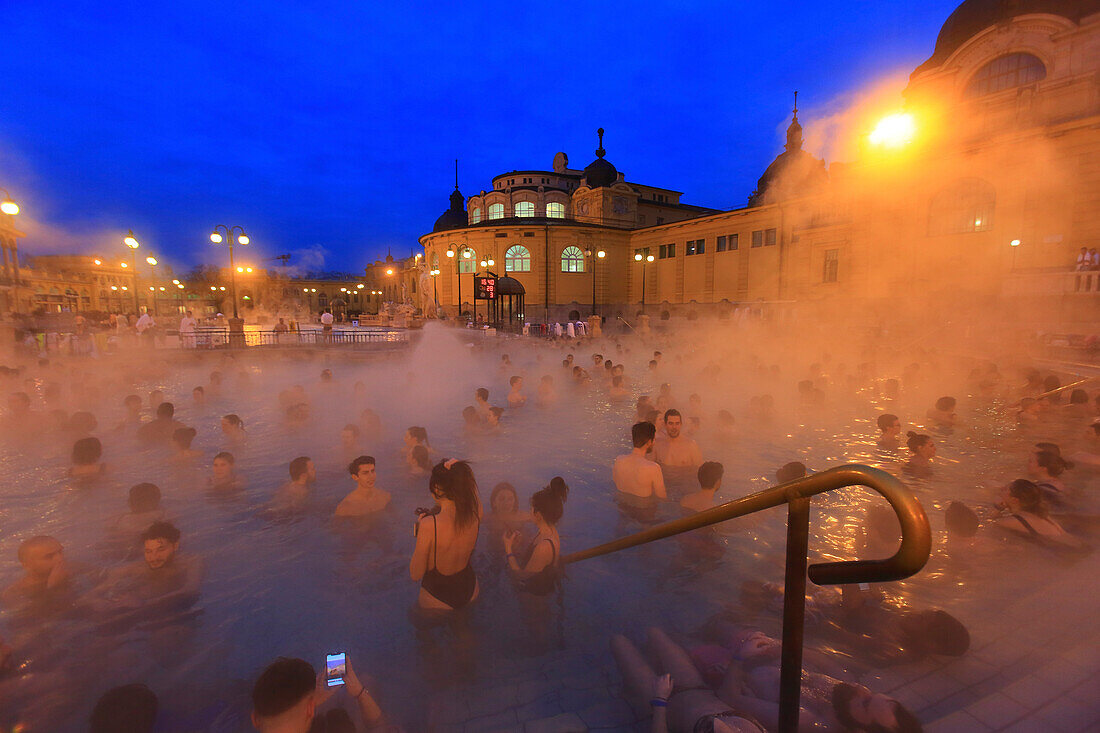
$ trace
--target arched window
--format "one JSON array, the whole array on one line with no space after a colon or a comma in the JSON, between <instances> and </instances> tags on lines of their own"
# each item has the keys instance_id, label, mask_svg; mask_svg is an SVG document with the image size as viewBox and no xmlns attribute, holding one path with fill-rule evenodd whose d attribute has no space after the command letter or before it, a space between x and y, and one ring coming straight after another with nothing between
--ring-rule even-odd
<instances>
[{"instance_id":1,"label":"arched window","mask_svg":"<svg viewBox=\"0 0 1100 733\"><path fill-rule=\"evenodd\" d=\"M478 224L481 220L481 211L480 207L475 207L470 210L470 224Z\"/></svg>"},{"instance_id":2,"label":"arched window","mask_svg":"<svg viewBox=\"0 0 1100 733\"><path fill-rule=\"evenodd\" d=\"M561 258L561 272L574 272L579 273L585 271L585 263L584 254L582 250L575 246L568 246L562 251Z\"/></svg>"},{"instance_id":3,"label":"arched window","mask_svg":"<svg viewBox=\"0 0 1100 733\"><path fill-rule=\"evenodd\" d=\"M979 69L970 79L964 91L964 98L974 98L1033 83L1045 79L1046 69L1041 60L1031 54L1023 53L1012 53L992 60Z\"/></svg>"},{"instance_id":4,"label":"arched window","mask_svg":"<svg viewBox=\"0 0 1100 733\"><path fill-rule=\"evenodd\" d=\"M514 245L505 252L505 272L530 272L531 268L531 256L529 250L525 247L521 245Z\"/></svg>"},{"instance_id":5,"label":"arched window","mask_svg":"<svg viewBox=\"0 0 1100 733\"><path fill-rule=\"evenodd\" d=\"M534 216L534 204L529 201L516 202L514 209L516 217L530 217Z\"/></svg>"},{"instance_id":6,"label":"arched window","mask_svg":"<svg viewBox=\"0 0 1100 733\"><path fill-rule=\"evenodd\" d=\"M565 209L564 204L557 202L549 202L546 207L546 216L549 218L564 218L565 214Z\"/></svg>"},{"instance_id":7,"label":"arched window","mask_svg":"<svg viewBox=\"0 0 1100 733\"><path fill-rule=\"evenodd\" d=\"M504 205L500 203L489 204L488 211L488 220L501 219L504 217Z\"/></svg>"},{"instance_id":8,"label":"arched window","mask_svg":"<svg viewBox=\"0 0 1100 733\"><path fill-rule=\"evenodd\" d=\"M986 231L992 229L996 198L995 190L988 182L975 178L965 178L957 181L940 190L932 199L929 213L928 232L930 236L949 234Z\"/></svg>"},{"instance_id":9,"label":"arched window","mask_svg":"<svg viewBox=\"0 0 1100 733\"><path fill-rule=\"evenodd\" d=\"M474 274L477 270L477 254L471 247L456 253L456 255L459 259L459 274ZM470 257L466 257L467 253Z\"/></svg>"}]
</instances>

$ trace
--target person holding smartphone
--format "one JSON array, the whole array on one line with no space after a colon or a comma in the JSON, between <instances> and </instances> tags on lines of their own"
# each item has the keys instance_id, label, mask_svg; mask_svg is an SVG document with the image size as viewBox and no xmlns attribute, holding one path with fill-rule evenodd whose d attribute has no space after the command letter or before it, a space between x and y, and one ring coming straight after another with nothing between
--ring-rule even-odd
<instances>
[{"instance_id":1,"label":"person holding smartphone","mask_svg":"<svg viewBox=\"0 0 1100 733\"><path fill-rule=\"evenodd\" d=\"M308 733L316 721L322 730L356 729L348 714L342 707L332 708L320 714L316 710L334 697L342 687L355 703L367 731L385 731L387 726L381 709L357 676L349 658L343 653L343 683L330 686L331 677L328 672L318 675L311 664L301 659L281 657L272 662L261 674L253 687L251 720L255 729L261 733Z\"/></svg>"}]
</instances>

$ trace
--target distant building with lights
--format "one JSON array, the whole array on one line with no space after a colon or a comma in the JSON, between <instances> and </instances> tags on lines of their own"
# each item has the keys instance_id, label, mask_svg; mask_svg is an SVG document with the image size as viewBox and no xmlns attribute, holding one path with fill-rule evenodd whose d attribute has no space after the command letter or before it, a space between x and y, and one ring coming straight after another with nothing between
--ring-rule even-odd
<instances>
[{"instance_id":1,"label":"distant building with lights","mask_svg":"<svg viewBox=\"0 0 1100 733\"><path fill-rule=\"evenodd\" d=\"M1035 296L1064 311L1095 303L1098 289L1080 293L1070 270L1079 247L1100 247L1100 0L965 0L944 23L930 58L913 71L905 92L905 120L915 132L902 146L864 144L856 162L828 166L805 150L796 107L784 150L762 175L745 208L726 212L682 204L679 191L629 182L606 157L601 138L595 160L582 170L569 169L566 154L556 155L551 170L516 170L493 177L492 188L465 199L456 187L447 210L420 240L444 312L471 311L475 274L488 271L518 280L526 291L526 321L587 317L593 302L604 317L635 316L643 302L651 314L715 310L728 313L736 304L771 303L796 310L850 309L853 302L904 304L906 294L947 309L1007 296Z\"/></svg>"}]
</instances>

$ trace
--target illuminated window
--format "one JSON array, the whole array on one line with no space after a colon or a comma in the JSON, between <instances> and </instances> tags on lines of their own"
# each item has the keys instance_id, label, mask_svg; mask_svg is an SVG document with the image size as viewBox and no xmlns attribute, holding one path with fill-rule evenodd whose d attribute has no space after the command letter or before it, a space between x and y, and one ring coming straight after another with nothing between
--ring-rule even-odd
<instances>
[{"instance_id":1,"label":"illuminated window","mask_svg":"<svg viewBox=\"0 0 1100 733\"><path fill-rule=\"evenodd\" d=\"M439 269L439 256L438 252L433 252L431 260L431 269Z\"/></svg>"},{"instance_id":2,"label":"illuminated window","mask_svg":"<svg viewBox=\"0 0 1100 733\"><path fill-rule=\"evenodd\" d=\"M460 274L472 274L476 272L477 268L477 253L472 249L465 249L457 252L458 264ZM469 253L469 257L464 256Z\"/></svg>"},{"instance_id":3,"label":"illuminated window","mask_svg":"<svg viewBox=\"0 0 1100 733\"><path fill-rule=\"evenodd\" d=\"M534 203L529 201L522 201L515 204L514 212L516 217L530 217L534 216Z\"/></svg>"},{"instance_id":4,"label":"illuminated window","mask_svg":"<svg viewBox=\"0 0 1100 733\"><path fill-rule=\"evenodd\" d=\"M585 263L584 254L582 250L575 246L568 246L562 251L561 258L561 272L571 272L580 273L585 271Z\"/></svg>"},{"instance_id":5,"label":"illuminated window","mask_svg":"<svg viewBox=\"0 0 1100 733\"><path fill-rule=\"evenodd\" d=\"M978 178L968 178L959 180L940 190L932 199L929 212L928 231L929 236L986 231L992 229L996 200L995 189L988 183Z\"/></svg>"},{"instance_id":6,"label":"illuminated window","mask_svg":"<svg viewBox=\"0 0 1100 733\"><path fill-rule=\"evenodd\" d=\"M564 204L557 202L552 202L547 204L546 209L546 216L549 218L564 218L565 212Z\"/></svg>"},{"instance_id":7,"label":"illuminated window","mask_svg":"<svg viewBox=\"0 0 1100 733\"><path fill-rule=\"evenodd\" d=\"M839 249L825 250L823 274L823 282L828 283L838 282Z\"/></svg>"},{"instance_id":8,"label":"illuminated window","mask_svg":"<svg viewBox=\"0 0 1100 733\"><path fill-rule=\"evenodd\" d=\"M531 256L529 250L525 247L521 245L514 245L505 252L505 272L529 272L531 269Z\"/></svg>"},{"instance_id":9,"label":"illuminated window","mask_svg":"<svg viewBox=\"0 0 1100 733\"><path fill-rule=\"evenodd\" d=\"M1035 56L1024 53L1013 53L994 59L979 69L971 78L964 91L964 97L974 98L1033 83L1045 79L1046 71L1044 64Z\"/></svg>"},{"instance_id":10,"label":"illuminated window","mask_svg":"<svg viewBox=\"0 0 1100 733\"><path fill-rule=\"evenodd\" d=\"M470 210L470 222L473 224L479 223L481 220L481 211L480 207L476 207Z\"/></svg>"},{"instance_id":11,"label":"illuminated window","mask_svg":"<svg viewBox=\"0 0 1100 733\"><path fill-rule=\"evenodd\" d=\"M504 217L504 205L501 203L495 203L488 206L488 220L501 219Z\"/></svg>"}]
</instances>

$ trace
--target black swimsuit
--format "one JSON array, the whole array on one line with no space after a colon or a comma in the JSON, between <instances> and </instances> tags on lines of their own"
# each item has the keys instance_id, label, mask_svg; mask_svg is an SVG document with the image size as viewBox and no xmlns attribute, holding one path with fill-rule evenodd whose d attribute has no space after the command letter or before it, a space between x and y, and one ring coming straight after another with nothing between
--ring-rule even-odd
<instances>
[{"instance_id":1,"label":"black swimsuit","mask_svg":"<svg viewBox=\"0 0 1100 733\"><path fill-rule=\"evenodd\" d=\"M454 609L458 609L468 604L472 598L477 588L477 578L468 560L466 566L457 573L450 575L442 574L437 567L437 547L438 541L436 517L432 514L433 526L433 554L432 567L426 571L422 579L421 587L435 598Z\"/></svg>"},{"instance_id":2,"label":"black swimsuit","mask_svg":"<svg viewBox=\"0 0 1100 733\"><path fill-rule=\"evenodd\" d=\"M527 593L538 596L550 595L559 585L561 575L559 566L557 549L552 539L547 537L542 540L551 544L553 554L551 562L541 570L520 583L520 589ZM535 549L540 543L533 543L528 549L523 563L524 567L529 563Z\"/></svg>"}]
</instances>

